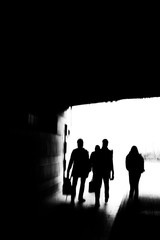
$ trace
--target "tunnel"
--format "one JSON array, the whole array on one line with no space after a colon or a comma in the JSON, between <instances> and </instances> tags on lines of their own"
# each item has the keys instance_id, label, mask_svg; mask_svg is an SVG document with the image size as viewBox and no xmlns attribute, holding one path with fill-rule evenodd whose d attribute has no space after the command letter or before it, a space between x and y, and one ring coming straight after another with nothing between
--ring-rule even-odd
<instances>
[{"instance_id":1,"label":"tunnel","mask_svg":"<svg viewBox=\"0 0 160 240\"><path fill-rule=\"evenodd\" d=\"M27 239L31 237L38 239L105 239L117 239L122 237L127 240L129 236L133 236L137 239L149 239L157 235L159 231L158 226L160 218L159 165L159 155L156 155L156 160L152 161L153 156L147 155L145 165L146 171L140 183L141 194L140 195L140 201L138 205L128 201L128 176L125 169L115 161L115 175L117 171L117 180L110 182L110 199L106 207L103 203L103 192L101 198L102 204L98 210L94 210L94 194L88 192L88 185L91 178L91 173L86 182L85 194L86 202L80 206L77 204L73 209L70 204L70 197L62 194L63 177L66 172L71 151L75 146L75 142L81 132L75 132L81 127L77 123L75 124L73 115L76 111L81 113L80 109L89 107L94 109L94 107L103 104L109 106L107 111L110 111L117 104L124 101L141 101L148 101L144 106L152 111L154 105L156 110L151 113L156 125L155 132L159 132L158 124L159 120L159 97L155 94L146 94L132 95L129 91L127 95L111 94L108 95L102 91L96 95L95 85L94 93L90 94L81 87L78 92L83 91L83 95L73 92L69 86L64 94L58 99L47 86L47 93L43 94L45 90L42 86L41 91L36 95L35 90L29 95L21 91L21 94L16 96L13 101L9 100L6 115L6 121L9 132L7 136L7 149L5 159L5 171L4 175L5 191L3 198L5 205L3 219L4 229L6 236L16 236L17 239ZM86 147L88 148L90 153L98 140L100 144L101 139L106 136L109 130L102 130L100 134L93 139L92 130L87 132L88 124L85 130L86 136L81 133L85 140ZM114 149L120 142L120 138L110 133L107 137L112 138L110 147ZM148 122L143 130L143 134L153 126L153 122ZM150 152L149 145L142 146L143 154ZM81 117L77 115L80 119L80 123L88 119L88 115L85 114ZM116 121L117 115L110 119L110 126ZM98 122L99 125L94 125L94 133L99 132L96 128L102 124ZM152 108L149 108L149 102L153 102L156 98L157 102L152 104ZM98 108L92 111L100 116ZM143 142L139 135L136 141ZM115 113L121 108L117 106ZM144 125L140 117L141 127ZM124 149L123 158L126 153L126 149ZM159 147L156 141L156 146L159 151ZM133 107L129 104L129 110ZM115 154L119 154L119 148ZM157 136L153 133L152 137ZM104 125L107 120L104 119ZM125 144L129 144L126 140ZM125 133L127 137L127 130Z\"/></svg>"},{"instance_id":2,"label":"tunnel","mask_svg":"<svg viewBox=\"0 0 160 240\"><path fill-rule=\"evenodd\" d=\"M112 10L104 8L105 13L93 9L90 3L86 10L86 5L62 4L60 1L60 6L53 6L45 8L45 4L8 4L2 19L2 46L3 53L1 67L3 73L1 81L1 109L2 129L4 133L1 162L2 189L1 196L1 233L4 239L55 239L86 240L149 239L156 239L159 234L160 210L160 172L158 151L160 150L159 142L159 96L159 43L157 14L153 11L153 19L150 9L146 11L145 6L136 8L132 6L127 9L122 6L123 11L119 8L113 7ZM63 178L67 168L71 152L80 133L84 139L84 143L90 154L96 143L100 144L103 137L109 138L109 147L114 150L115 180L110 182L110 197L108 203L104 205L103 188L100 209L94 209L94 193L88 193L88 184L93 175L90 173L86 183L84 198L87 200L81 205L76 204L74 208L70 205L71 197L62 194ZM124 164L124 159L130 145L135 142L140 146L140 150L145 158L145 170L140 182L140 195L138 204L128 200L128 176ZM134 121L139 130L122 123L131 120L132 112L135 108L135 104L130 104L121 112L118 103L138 101L139 113L135 111ZM94 107L105 103L108 112L113 112L114 117L101 119L96 118L103 115ZM88 118L91 109L91 114L95 119L82 126ZM100 126L104 126L105 122L112 128L98 131ZM83 107L87 109L86 115L80 116L74 113L82 113ZM157 103L149 104L157 98ZM81 122L75 121L76 115ZM131 131L133 137L128 140ZM142 101L150 101L143 105ZM91 125L95 125L94 132Z\"/></svg>"}]
</instances>

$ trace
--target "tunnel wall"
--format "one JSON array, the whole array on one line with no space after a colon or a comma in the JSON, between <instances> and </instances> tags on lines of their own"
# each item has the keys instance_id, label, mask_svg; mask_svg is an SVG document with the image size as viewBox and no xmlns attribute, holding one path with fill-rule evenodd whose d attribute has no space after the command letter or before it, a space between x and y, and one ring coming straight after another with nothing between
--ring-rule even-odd
<instances>
[{"instance_id":1,"label":"tunnel wall","mask_svg":"<svg viewBox=\"0 0 160 240\"><path fill-rule=\"evenodd\" d=\"M54 194L61 189L62 178L63 174L64 142L65 111L63 111L58 113L54 112L50 115L41 115L24 112L22 113L14 113L10 118L10 130L8 138L8 163L7 172L6 177L8 185L9 194L13 200L19 201L19 198L27 203L43 199L50 194Z\"/></svg>"}]
</instances>

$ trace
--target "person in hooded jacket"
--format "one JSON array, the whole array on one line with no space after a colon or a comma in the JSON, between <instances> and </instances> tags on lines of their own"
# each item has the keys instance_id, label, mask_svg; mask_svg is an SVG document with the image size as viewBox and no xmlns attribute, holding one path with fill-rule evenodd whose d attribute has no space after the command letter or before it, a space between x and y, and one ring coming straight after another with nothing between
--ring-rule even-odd
<instances>
[{"instance_id":1,"label":"person in hooded jacket","mask_svg":"<svg viewBox=\"0 0 160 240\"><path fill-rule=\"evenodd\" d=\"M139 193L139 183L141 175L145 170L144 169L144 160L143 156L139 153L137 146L132 146L129 152L126 157L125 166L126 164L126 169L128 170L129 178L130 191L129 192L129 199L135 198L133 199L137 200L138 199Z\"/></svg>"}]
</instances>

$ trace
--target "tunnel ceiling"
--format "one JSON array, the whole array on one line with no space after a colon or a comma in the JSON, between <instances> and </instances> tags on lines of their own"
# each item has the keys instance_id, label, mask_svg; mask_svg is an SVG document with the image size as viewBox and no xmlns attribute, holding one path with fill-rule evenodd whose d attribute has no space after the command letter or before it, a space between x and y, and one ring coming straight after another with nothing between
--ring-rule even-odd
<instances>
[{"instance_id":1,"label":"tunnel ceiling","mask_svg":"<svg viewBox=\"0 0 160 240\"><path fill-rule=\"evenodd\" d=\"M156 26L153 30L153 24L140 26L138 19L136 24L127 24L127 20L120 24L120 20L108 24L106 33L106 25L87 24L85 20L77 23L71 20L68 24L66 19L53 27L52 23L43 24L35 17L29 21L24 18L24 21L18 21L13 27L14 37L11 43L6 41L7 47L4 61L6 66L5 73L5 80L4 103L8 111L12 110L36 112L41 113L48 113L58 111L62 111L70 106L107 101L115 101L121 99L133 98L154 97L160 96L159 85L159 65L158 56L159 42L156 35L157 31ZM10 30L12 33L12 25Z\"/></svg>"},{"instance_id":2,"label":"tunnel ceiling","mask_svg":"<svg viewBox=\"0 0 160 240\"><path fill-rule=\"evenodd\" d=\"M7 78L12 81L5 81L4 103L7 103L9 109L13 110L42 113L49 113L57 111L62 111L71 106L82 104L101 102L114 101L122 99L133 98L160 97L159 84L159 66L156 58L152 58L153 56L146 57L145 55L141 59L138 54L133 57L131 52L129 52L130 56L128 59L126 56L128 50L126 50L125 54L114 52L107 59L101 54L93 54L84 52L80 54L78 51L73 54L65 53L63 51L56 53L53 60L48 54L37 52L35 57L32 52L27 53L25 52L22 54L27 54L25 59L19 57L11 60L14 61L9 70L6 69Z\"/></svg>"},{"instance_id":3,"label":"tunnel ceiling","mask_svg":"<svg viewBox=\"0 0 160 240\"><path fill-rule=\"evenodd\" d=\"M54 112L59 112L67 109L68 107L77 105L102 102L115 101L122 99L137 98L159 97L160 95L158 89L158 82L154 84L148 81L144 82L134 80L130 78L123 80L117 80L109 78L104 80L100 80L99 78L94 76L93 80L81 79L75 78L70 81L66 79L65 81L43 81L35 83L30 85L28 80L26 83L26 87L22 86L22 84L18 84L17 88L9 94L9 98L7 100L11 109L17 109L17 110L43 114L51 114Z\"/></svg>"}]
</instances>

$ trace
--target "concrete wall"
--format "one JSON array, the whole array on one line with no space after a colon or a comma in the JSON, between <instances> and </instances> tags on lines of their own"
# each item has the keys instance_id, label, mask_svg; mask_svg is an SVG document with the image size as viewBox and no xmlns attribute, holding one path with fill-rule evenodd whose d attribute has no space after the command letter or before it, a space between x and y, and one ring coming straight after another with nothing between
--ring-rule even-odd
<instances>
[{"instance_id":1,"label":"concrete wall","mask_svg":"<svg viewBox=\"0 0 160 240\"><path fill-rule=\"evenodd\" d=\"M50 115L44 115L19 112L11 115L10 118L9 134L7 140L8 147L6 180L9 196L10 194L10 200L19 204L25 203L26 204L39 201L44 198L49 194L55 194L61 187L63 176L64 142L65 111L58 113L54 112Z\"/></svg>"}]
</instances>

